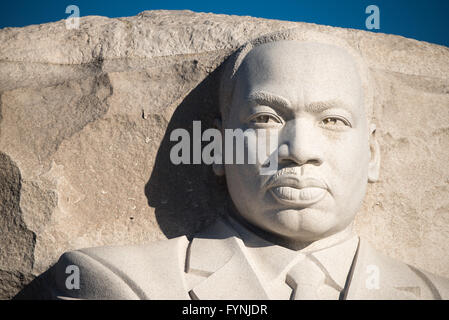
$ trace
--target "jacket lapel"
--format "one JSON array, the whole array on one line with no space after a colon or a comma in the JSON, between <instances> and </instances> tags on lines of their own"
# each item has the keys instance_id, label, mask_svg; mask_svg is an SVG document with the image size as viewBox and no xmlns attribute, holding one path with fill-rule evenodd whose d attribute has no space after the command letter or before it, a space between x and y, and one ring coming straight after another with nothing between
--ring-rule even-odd
<instances>
[{"instance_id":1,"label":"jacket lapel","mask_svg":"<svg viewBox=\"0 0 449 320\"><path fill-rule=\"evenodd\" d=\"M360 238L359 245L352 270L349 276L349 284L345 298L349 300L365 300L363 299L376 300L378 299L387 300L421 299L424 289L420 280L408 265L390 258L375 250L367 241Z\"/></svg>"},{"instance_id":2,"label":"jacket lapel","mask_svg":"<svg viewBox=\"0 0 449 320\"><path fill-rule=\"evenodd\" d=\"M192 240L189 248L186 272L186 278L190 280L188 285L190 297L194 299L209 300L213 299L222 300L270 299L269 294L259 276L254 263L248 254L242 240L235 230L221 220L205 232ZM364 239L360 238L358 249L348 279L348 283L344 299L354 300L375 299L418 299L431 295L423 281L409 265L390 258L378 252Z\"/></svg>"},{"instance_id":3,"label":"jacket lapel","mask_svg":"<svg viewBox=\"0 0 449 320\"><path fill-rule=\"evenodd\" d=\"M191 279L191 289L189 293L193 299L204 299L209 300L213 299L222 300L269 299L268 295L263 285L258 276L254 264L246 253L245 246L235 230L222 221L218 221L216 224L200 235L192 240L187 270L187 277Z\"/></svg>"}]
</instances>

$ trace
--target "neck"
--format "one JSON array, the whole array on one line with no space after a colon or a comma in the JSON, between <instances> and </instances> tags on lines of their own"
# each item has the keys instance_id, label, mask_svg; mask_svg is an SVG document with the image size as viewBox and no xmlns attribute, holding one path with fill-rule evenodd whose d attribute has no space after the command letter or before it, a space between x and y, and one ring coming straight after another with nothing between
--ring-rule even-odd
<instances>
[{"instance_id":1,"label":"neck","mask_svg":"<svg viewBox=\"0 0 449 320\"><path fill-rule=\"evenodd\" d=\"M234 213L229 216L238 223L261 238L273 244L281 246L296 251L311 252L320 250L331 247L348 239L354 235L353 228L353 223L349 224L346 228L338 232L317 240L309 241L305 241L283 237L263 230L255 226L243 219L240 215Z\"/></svg>"}]
</instances>

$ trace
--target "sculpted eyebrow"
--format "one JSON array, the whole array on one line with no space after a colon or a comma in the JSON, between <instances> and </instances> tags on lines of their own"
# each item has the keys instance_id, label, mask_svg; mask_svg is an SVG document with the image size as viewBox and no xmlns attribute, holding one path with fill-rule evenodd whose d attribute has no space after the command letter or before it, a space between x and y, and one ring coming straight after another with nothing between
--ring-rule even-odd
<instances>
[{"instance_id":1,"label":"sculpted eyebrow","mask_svg":"<svg viewBox=\"0 0 449 320\"><path fill-rule=\"evenodd\" d=\"M291 104L287 99L275 94L270 93L265 91L259 91L251 93L248 97L248 102L253 102L261 105L265 105L277 109L281 112L288 114L292 113L292 108ZM314 102L307 104L304 108L306 112L315 113L320 113L325 111L329 109L334 109L334 108L346 110L347 112L352 113L349 107L342 102L338 100L331 100L327 101L320 101Z\"/></svg>"},{"instance_id":2,"label":"sculpted eyebrow","mask_svg":"<svg viewBox=\"0 0 449 320\"><path fill-rule=\"evenodd\" d=\"M252 92L248 97L248 101L253 102L264 105L275 107L277 107L281 109L285 109L290 108L290 102L286 99L280 96L270 93L262 91Z\"/></svg>"},{"instance_id":3,"label":"sculpted eyebrow","mask_svg":"<svg viewBox=\"0 0 449 320\"><path fill-rule=\"evenodd\" d=\"M315 102L308 104L305 108L307 112L314 113L320 113L333 108L343 109L349 112L350 112L350 110L345 104L340 102L341 101L321 101L319 102Z\"/></svg>"}]
</instances>

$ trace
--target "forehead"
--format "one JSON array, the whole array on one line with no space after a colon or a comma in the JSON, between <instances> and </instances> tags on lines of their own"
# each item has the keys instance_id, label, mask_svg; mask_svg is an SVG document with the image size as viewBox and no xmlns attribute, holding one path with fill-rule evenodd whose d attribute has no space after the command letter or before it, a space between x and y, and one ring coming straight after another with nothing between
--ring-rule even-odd
<instances>
[{"instance_id":1,"label":"forehead","mask_svg":"<svg viewBox=\"0 0 449 320\"><path fill-rule=\"evenodd\" d=\"M284 97L296 106L323 101L338 101L353 109L363 109L361 79L353 57L343 49L332 45L310 42L288 41L280 41L260 45L251 50L246 56L236 74L236 80L235 93L242 98L246 98L256 91L266 91Z\"/></svg>"}]
</instances>

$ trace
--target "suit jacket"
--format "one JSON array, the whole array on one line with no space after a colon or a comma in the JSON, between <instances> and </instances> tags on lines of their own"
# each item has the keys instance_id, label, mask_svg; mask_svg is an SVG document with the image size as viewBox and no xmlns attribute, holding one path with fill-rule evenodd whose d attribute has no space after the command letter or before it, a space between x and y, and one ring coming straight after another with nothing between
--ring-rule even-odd
<instances>
[{"instance_id":1,"label":"suit jacket","mask_svg":"<svg viewBox=\"0 0 449 320\"><path fill-rule=\"evenodd\" d=\"M185 236L142 245L88 248L63 254L53 269L54 281L50 290L54 298L67 299L244 299L269 299L256 273L241 247L241 241L237 233L230 226L216 225L189 241ZM418 269L414 267L388 257L377 251L365 239L360 239L342 297L344 299L449 299L449 280ZM66 267L76 265L80 271L80 289L67 289L66 282L71 273ZM379 281L376 287L369 284L372 266L376 266L376 271Z\"/></svg>"}]
</instances>

